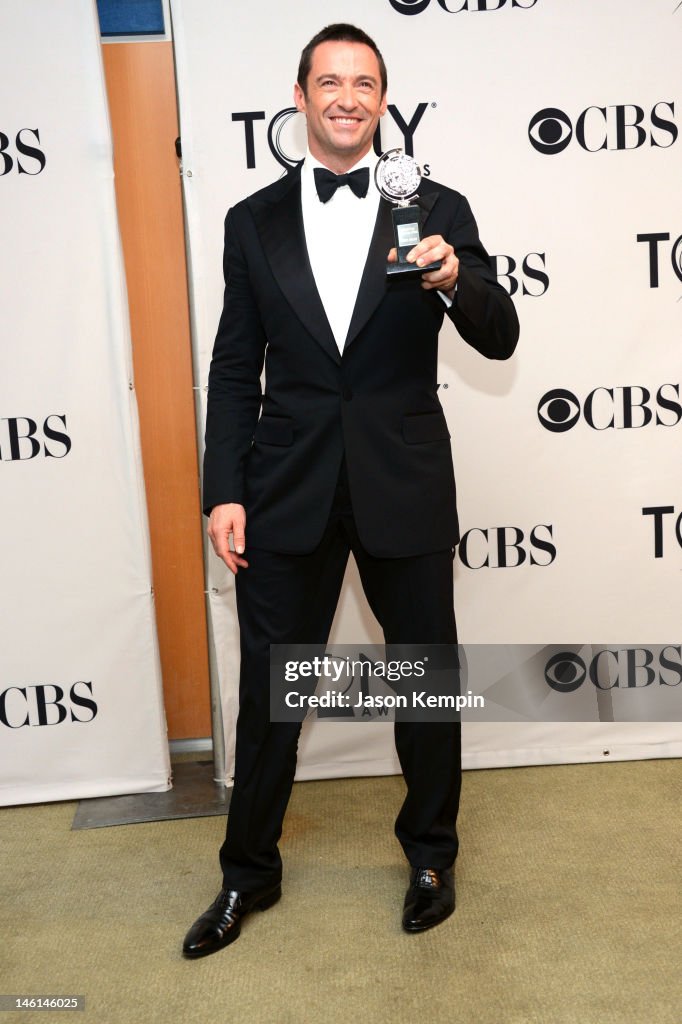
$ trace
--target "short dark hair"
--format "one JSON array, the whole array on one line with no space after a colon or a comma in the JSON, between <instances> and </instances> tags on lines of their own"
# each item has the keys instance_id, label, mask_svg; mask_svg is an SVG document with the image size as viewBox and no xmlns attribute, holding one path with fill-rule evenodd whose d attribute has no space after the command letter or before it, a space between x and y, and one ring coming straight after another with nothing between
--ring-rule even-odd
<instances>
[{"instance_id":1,"label":"short dark hair","mask_svg":"<svg viewBox=\"0 0 682 1024\"><path fill-rule=\"evenodd\" d=\"M312 63L313 53L317 46L328 41L337 42L347 42L363 44L369 47L377 57L380 71L382 97L387 91L387 73L384 60L375 42L362 30L353 25L346 23L335 23L324 28L311 39L302 51L298 70L297 81L303 92L307 93L307 82Z\"/></svg>"}]
</instances>

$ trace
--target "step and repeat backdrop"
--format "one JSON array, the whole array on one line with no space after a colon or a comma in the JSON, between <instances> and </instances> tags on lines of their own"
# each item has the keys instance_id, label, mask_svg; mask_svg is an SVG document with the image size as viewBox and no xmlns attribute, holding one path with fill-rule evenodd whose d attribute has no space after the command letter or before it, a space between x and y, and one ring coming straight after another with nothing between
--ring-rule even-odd
<instances>
[{"instance_id":1,"label":"step and repeat backdrop","mask_svg":"<svg viewBox=\"0 0 682 1024\"><path fill-rule=\"evenodd\" d=\"M146 513L130 347L127 303L116 215L111 145L96 10L92 0L2 2L0 19L3 59L0 65L0 201L2 205L2 341L0 345L0 489L2 502L0 620L0 805L169 789L169 765L156 638Z\"/></svg>"},{"instance_id":2,"label":"step and repeat backdrop","mask_svg":"<svg viewBox=\"0 0 682 1024\"><path fill-rule=\"evenodd\" d=\"M439 393L451 427L463 535L456 558L456 604L461 640L468 644L519 644L535 651L516 683L535 695L536 719L465 724L465 764L470 767L682 755L680 721L642 721L641 689L679 686L682 636L682 477L682 351L682 81L680 77L682 6L674 0L572 0L339 0L226 4L221 0L172 0L196 345L203 399L223 288L221 265L224 215L231 204L290 171L305 154L305 125L293 105L292 90L301 48L326 23L350 20L375 38L389 66L389 106L374 143L377 154L398 145L416 157L427 175L467 195L500 280L514 298L522 326L516 357L504 364L485 361L446 323L441 336ZM389 727L320 723L303 733L299 777L396 771ZM238 645L232 578L212 557L209 584L231 765L238 678ZM354 643L381 639L350 568L331 640ZM600 691L617 687L623 701L637 690L638 712L619 722L600 712ZM542 692L564 695L566 709L543 722ZM543 646L574 650L554 676ZM594 719L565 710L592 688ZM591 667L611 665L606 679Z\"/></svg>"}]
</instances>

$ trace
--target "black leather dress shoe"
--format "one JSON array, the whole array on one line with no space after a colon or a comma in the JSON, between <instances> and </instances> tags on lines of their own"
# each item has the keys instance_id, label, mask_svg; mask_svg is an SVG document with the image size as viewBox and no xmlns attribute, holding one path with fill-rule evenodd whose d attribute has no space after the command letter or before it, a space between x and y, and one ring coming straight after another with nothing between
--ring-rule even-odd
<instances>
[{"instance_id":1,"label":"black leather dress shoe","mask_svg":"<svg viewBox=\"0 0 682 1024\"><path fill-rule=\"evenodd\" d=\"M420 932L439 924L451 915L455 908L455 893L453 873L449 868L441 870L424 867L412 868L410 882L405 899L402 922L404 930L408 932Z\"/></svg>"},{"instance_id":2,"label":"black leather dress shoe","mask_svg":"<svg viewBox=\"0 0 682 1024\"><path fill-rule=\"evenodd\" d=\"M228 945L239 937L242 918L254 910L266 910L281 898L281 883L267 887L253 892L243 892L223 889L208 910L197 919L188 932L183 943L183 953L185 957L194 958L206 956L218 951Z\"/></svg>"}]
</instances>

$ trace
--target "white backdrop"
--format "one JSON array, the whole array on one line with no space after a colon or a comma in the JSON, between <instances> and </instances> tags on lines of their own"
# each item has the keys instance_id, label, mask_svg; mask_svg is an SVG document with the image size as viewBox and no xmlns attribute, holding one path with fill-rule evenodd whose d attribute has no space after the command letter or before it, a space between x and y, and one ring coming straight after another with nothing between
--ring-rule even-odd
<instances>
[{"instance_id":1,"label":"white backdrop","mask_svg":"<svg viewBox=\"0 0 682 1024\"><path fill-rule=\"evenodd\" d=\"M674 524L682 509L679 335L682 304L682 217L680 210L682 86L679 71L682 13L672 0L572 0L374 0L300 0L294 8L276 3L226 4L220 0L172 0L198 358L204 387L222 298L221 257L224 215L229 205L278 177L304 153L303 116L288 114L300 49L319 28L333 21L352 21L374 36L389 66L389 109L381 129L381 147L409 146L433 178L467 194L503 284L513 293L522 325L516 357L499 365L485 360L463 342L449 323L441 333L440 395L451 426L463 537L456 563L456 605L460 637L465 643L586 644L648 645L680 642L682 532ZM468 767L681 755L680 723L574 723L466 724L464 763ZM304 733L298 777L397 771L389 728L323 724ZM238 671L238 649L231 577L214 558L208 574L231 765ZM331 638L352 643L380 638L351 567ZM661 523L660 553L655 546L656 521Z\"/></svg>"},{"instance_id":2,"label":"white backdrop","mask_svg":"<svg viewBox=\"0 0 682 1024\"><path fill-rule=\"evenodd\" d=\"M0 1L2 119L0 123L0 197L2 201L2 343L0 347L0 483L2 502L0 632L0 805L169 789L169 768L154 618L147 524L131 363L127 305L114 198L111 138L107 113L96 10L93 0L63 0L58 4Z\"/></svg>"}]
</instances>

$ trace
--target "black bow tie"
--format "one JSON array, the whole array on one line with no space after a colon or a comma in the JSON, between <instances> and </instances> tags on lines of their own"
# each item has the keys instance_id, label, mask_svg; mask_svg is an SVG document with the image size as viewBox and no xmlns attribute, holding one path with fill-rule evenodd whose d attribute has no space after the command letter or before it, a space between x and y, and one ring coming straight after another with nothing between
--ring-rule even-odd
<instances>
[{"instance_id":1,"label":"black bow tie","mask_svg":"<svg viewBox=\"0 0 682 1024\"><path fill-rule=\"evenodd\" d=\"M315 167L314 172L315 183L319 199L323 203L328 202L340 186L348 185L358 198L364 198L367 194L369 186L369 167L360 168L345 174L337 175L323 167Z\"/></svg>"}]
</instances>

